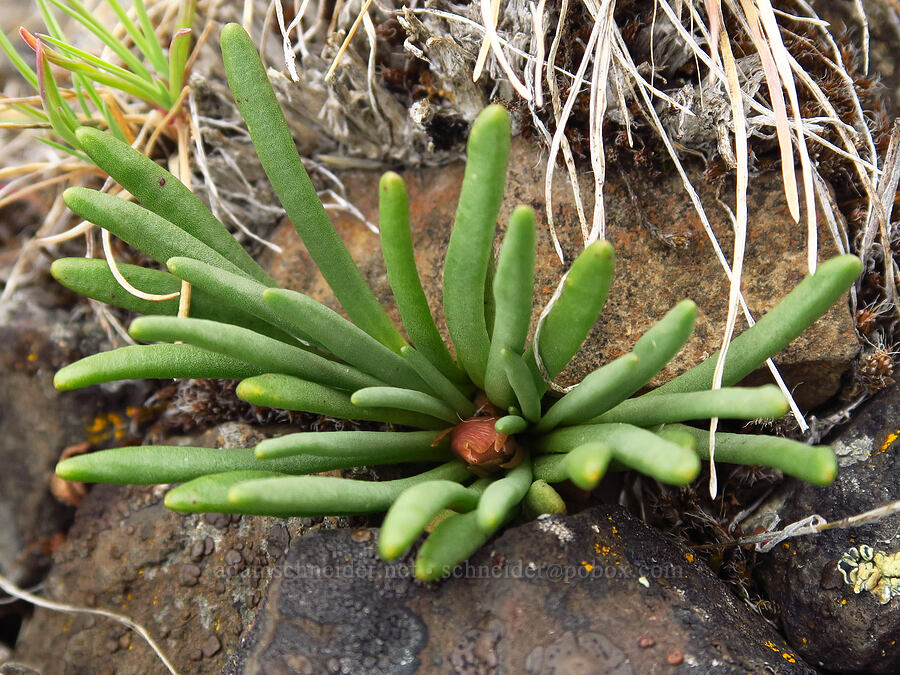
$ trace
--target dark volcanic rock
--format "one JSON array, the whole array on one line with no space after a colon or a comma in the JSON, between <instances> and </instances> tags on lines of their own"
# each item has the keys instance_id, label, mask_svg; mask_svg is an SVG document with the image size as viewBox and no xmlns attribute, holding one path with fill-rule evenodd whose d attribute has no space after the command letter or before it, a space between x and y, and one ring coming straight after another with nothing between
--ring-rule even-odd
<instances>
[{"instance_id":1,"label":"dark volcanic rock","mask_svg":"<svg viewBox=\"0 0 900 675\"><path fill-rule=\"evenodd\" d=\"M229 652L235 648L242 630L250 624L276 559L300 529L299 519L187 516L168 511L161 502L165 489L95 485L79 509L67 540L54 554L54 566L46 582L46 594L53 600L122 613L145 627L181 673L219 673ZM114 671L121 675L153 675L167 672L147 644L120 624L102 618L37 610L23 625L13 658L36 667L45 675ZM210 446L259 441L259 430L231 423L191 442ZM241 564L233 565L235 554Z\"/></svg>"},{"instance_id":2,"label":"dark volcanic rock","mask_svg":"<svg viewBox=\"0 0 900 675\"><path fill-rule=\"evenodd\" d=\"M88 353L97 352L104 339L102 332L89 316L73 322L71 313L54 294L37 288L20 290L0 308L0 426L0 527L0 569L14 580L26 584L33 583L47 564L46 553L71 521L71 511L54 499L49 490L53 467L66 447L86 442L97 447L118 441L126 432L127 420L124 410L137 391L135 387L65 393L55 391L52 385L53 374L60 367Z\"/></svg>"},{"instance_id":3,"label":"dark volcanic rock","mask_svg":"<svg viewBox=\"0 0 900 675\"><path fill-rule=\"evenodd\" d=\"M229 659L225 673L339 672L396 673L428 672L549 674L667 672L672 665L685 664L702 672L733 673L772 671L784 673L813 673L782 641L772 628L729 593L724 584L686 550L616 507L597 507L574 516L539 520L507 531L444 581L426 586L412 578L412 556L392 565L384 563L377 557L375 538L355 537L347 530L311 533L293 542L284 563L275 570L265 604L237 653Z\"/></svg>"},{"instance_id":4,"label":"dark volcanic rock","mask_svg":"<svg viewBox=\"0 0 900 675\"><path fill-rule=\"evenodd\" d=\"M874 593L862 588L858 594L845 581L836 564L849 549L868 546L875 552L898 555L900 551L900 515L896 514L877 522L848 529L829 530L813 537L802 537L785 542L766 557L760 569L769 597L780 605L781 620L791 645L808 661L836 672L897 673L900 662L900 592L883 605L876 594L884 587L879 585ZM780 511L782 523L792 522L816 513L831 521L854 515L900 499L900 387L895 385L857 411L851 423L832 444L839 456L840 468L836 482L825 489L802 484L788 499ZM890 583L886 575L879 581Z\"/></svg>"}]
</instances>

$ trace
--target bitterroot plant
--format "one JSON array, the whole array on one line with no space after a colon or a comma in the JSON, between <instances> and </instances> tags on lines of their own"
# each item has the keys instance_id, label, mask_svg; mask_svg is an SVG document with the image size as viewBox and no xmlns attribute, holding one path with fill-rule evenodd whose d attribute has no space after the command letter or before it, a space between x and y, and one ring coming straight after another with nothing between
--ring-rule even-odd
<instances>
[{"instance_id":1,"label":"bitterroot plant","mask_svg":"<svg viewBox=\"0 0 900 675\"><path fill-rule=\"evenodd\" d=\"M65 192L66 203L78 215L106 229L168 267L168 272L121 266L131 284L153 294L173 293L187 281L193 290L189 317L176 316L179 301L149 302L124 293L103 260L61 259L51 269L63 284L90 297L146 314L129 326L134 339L157 344L130 346L90 356L59 370L54 384L65 390L126 378L238 378L237 396L255 405L395 425L405 430L305 432L273 438L242 450L160 446L117 448L64 460L56 469L63 479L92 482L180 485L168 491L164 503L176 511L308 516L386 513L379 540L380 554L389 561L403 555L425 530L430 532L416 555L416 576L429 581L447 574L506 524L520 516L562 512L566 506L551 484L568 480L588 490L610 470L633 469L668 484L683 485L695 479L708 453L708 431L679 423L715 417L741 419L778 418L788 407L777 387L737 388L733 386L794 339L841 296L861 271L859 259L845 255L826 262L729 347L722 390L710 391L716 354L661 388L633 397L679 350L692 332L697 309L690 299L679 303L635 343L632 351L593 372L564 396L547 395L550 383L578 351L601 311L613 276L614 252L607 241L593 242L572 263L557 298L530 342L536 227L534 211L522 206L512 212L495 265L491 249L507 171L511 124L503 106L485 108L471 128L465 174L444 266L443 304L453 352L444 344L427 304L415 266L405 185L396 173L385 174L380 183L380 231L385 264L406 335L395 326L369 288L329 220L304 169L254 46L243 28L231 24L222 31L222 51L229 84L267 174L291 220L350 320L296 291L279 288L192 193L172 175L109 134L83 127L76 134L84 151L144 206L80 187ZM836 475L832 449L766 436L718 433L717 461L770 466L816 484L828 484ZM412 462L436 464L435 468L406 478L379 482L310 475L342 468Z\"/></svg>"}]
</instances>

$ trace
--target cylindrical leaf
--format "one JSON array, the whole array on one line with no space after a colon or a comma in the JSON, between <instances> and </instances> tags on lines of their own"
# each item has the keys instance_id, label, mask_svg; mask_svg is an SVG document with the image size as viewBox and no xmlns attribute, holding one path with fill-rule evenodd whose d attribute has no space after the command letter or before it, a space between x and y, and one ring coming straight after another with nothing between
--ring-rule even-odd
<instances>
[{"instance_id":1,"label":"cylindrical leaf","mask_svg":"<svg viewBox=\"0 0 900 675\"><path fill-rule=\"evenodd\" d=\"M175 378L190 379L242 379L263 373L260 368L235 359L187 344L157 344L129 346L88 356L59 370L54 377L54 386L61 391L70 390L110 381L129 379L171 379Z\"/></svg>"},{"instance_id":2,"label":"cylindrical leaf","mask_svg":"<svg viewBox=\"0 0 900 675\"><path fill-rule=\"evenodd\" d=\"M350 366L320 357L296 346L290 346L241 327L199 319L172 317L143 317L133 321L128 331L134 339L149 342L154 341L185 342L221 354L239 359L258 367L261 372L284 373L340 389L353 391L359 388L377 386L381 384L377 379L363 373Z\"/></svg>"},{"instance_id":3,"label":"cylindrical leaf","mask_svg":"<svg viewBox=\"0 0 900 675\"><path fill-rule=\"evenodd\" d=\"M410 228L408 199L404 182L398 174L389 171L382 176L379 188L379 222L382 251L390 284L407 333L413 344L444 376L458 383L465 382L465 376L457 366L439 333L433 318L417 271Z\"/></svg>"},{"instance_id":4,"label":"cylindrical leaf","mask_svg":"<svg viewBox=\"0 0 900 675\"><path fill-rule=\"evenodd\" d=\"M517 353L522 353L527 337L533 304L533 290L536 224L534 211L530 207L520 206L512 214L500 253L493 283L493 294L495 301L495 313L488 360L485 375L485 392L492 403L502 409L507 409L518 402L508 380L500 352L505 348Z\"/></svg>"},{"instance_id":5,"label":"cylindrical leaf","mask_svg":"<svg viewBox=\"0 0 900 675\"><path fill-rule=\"evenodd\" d=\"M352 515L385 511L403 491L418 483L437 480L449 480L459 482L466 480L472 476L461 462L453 461L431 470L408 478L377 482L321 476L294 476L250 481L233 486L229 491L229 502L243 512L256 512L260 509L299 516Z\"/></svg>"},{"instance_id":6,"label":"cylindrical leaf","mask_svg":"<svg viewBox=\"0 0 900 675\"><path fill-rule=\"evenodd\" d=\"M510 142L510 124L508 112L501 106L493 105L483 109L474 123L469 136L466 167L456 215L445 260L443 295L447 326L456 349L457 359L477 387L483 388L490 343L485 318L485 280L491 260L492 244L498 214L504 191Z\"/></svg>"},{"instance_id":7,"label":"cylindrical leaf","mask_svg":"<svg viewBox=\"0 0 900 675\"><path fill-rule=\"evenodd\" d=\"M753 326L734 339L728 349L721 386L733 386L784 348L830 308L858 277L863 266L856 256L842 255L822 263L813 275L807 276L785 297ZM647 394L647 396L707 389L711 387L718 351L707 359L685 373Z\"/></svg>"},{"instance_id":8,"label":"cylindrical leaf","mask_svg":"<svg viewBox=\"0 0 900 675\"><path fill-rule=\"evenodd\" d=\"M405 553L433 518L444 508L450 508L460 512L470 511L477 506L479 496L458 483L450 481L430 481L412 486L402 493L393 504L386 515L380 532L378 544L381 557L386 560L393 560Z\"/></svg>"},{"instance_id":9,"label":"cylindrical leaf","mask_svg":"<svg viewBox=\"0 0 900 675\"><path fill-rule=\"evenodd\" d=\"M624 401L613 409L591 420L591 424L618 422L645 427L658 424L711 418L742 419L776 419L786 414L789 409L787 401L776 385L767 385L756 388L727 388L684 393L664 394L657 397L640 397Z\"/></svg>"},{"instance_id":10,"label":"cylindrical leaf","mask_svg":"<svg viewBox=\"0 0 900 675\"><path fill-rule=\"evenodd\" d=\"M287 214L319 269L351 320L383 344L396 352L406 343L370 289L333 226L308 176L255 46L247 33L239 24L230 23L221 30L221 47L227 79L239 111L244 119L260 161Z\"/></svg>"},{"instance_id":11,"label":"cylindrical leaf","mask_svg":"<svg viewBox=\"0 0 900 675\"><path fill-rule=\"evenodd\" d=\"M148 157L109 134L90 127L80 127L75 134L82 148L97 166L104 170L148 209L191 235L222 255L256 280L268 286L278 285L262 269L194 193L173 175Z\"/></svg>"},{"instance_id":12,"label":"cylindrical leaf","mask_svg":"<svg viewBox=\"0 0 900 675\"><path fill-rule=\"evenodd\" d=\"M352 405L349 394L322 385L286 375L276 374L267 374L242 380L236 391L239 398L253 404L280 409L312 412L342 419L354 419L378 421L411 426L427 429L438 429L447 426L446 422L418 413L387 408L371 408Z\"/></svg>"},{"instance_id":13,"label":"cylindrical leaf","mask_svg":"<svg viewBox=\"0 0 900 675\"><path fill-rule=\"evenodd\" d=\"M551 380L557 376L577 352L596 322L607 297L613 274L614 264L613 247L606 241L597 241L588 246L574 261L564 281L561 293L542 324L538 340L538 349L546 374ZM534 357L533 346L529 346L525 354L526 362L532 371L538 393L543 394L548 388Z\"/></svg>"}]
</instances>

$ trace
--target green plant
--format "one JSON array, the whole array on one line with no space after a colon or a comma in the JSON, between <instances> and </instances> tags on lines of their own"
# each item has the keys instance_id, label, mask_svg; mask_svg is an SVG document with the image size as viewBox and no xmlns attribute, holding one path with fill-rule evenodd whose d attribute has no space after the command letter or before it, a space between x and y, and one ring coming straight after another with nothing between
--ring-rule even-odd
<instances>
[{"instance_id":1,"label":"green plant","mask_svg":"<svg viewBox=\"0 0 900 675\"><path fill-rule=\"evenodd\" d=\"M105 4L115 15L126 36L127 42L106 27L93 11L78 0L36 0L48 32L34 34L20 27L20 35L35 52L37 69L33 69L23 60L5 34L0 31L0 46L17 70L39 95L40 106L19 100L12 102L0 99L0 103L32 123L49 125L60 139L38 138L54 147L88 161L75 134L76 128L100 115L110 131L122 140L132 139L129 122L112 92L119 92L166 111L177 107L183 86L196 4L195 0L182 3L173 28L168 53L158 37L142 0L134 0L132 17L119 0L105 0ZM112 63L74 46L64 32L53 7L98 39L123 65ZM51 64L70 72L72 80L72 90L61 90L52 73Z\"/></svg>"},{"instance_id":2,"label":"green plant","mask_svg":"<svg viewBox=\"0 0 900 675\"><path fill-rule=\"evenodd\" d=\"M441 578L516 515L561 512L565 504L550 484L568 479L588 490L610 469L634 469L666 483L682 485L694 480L708 451L706 432L677 422L713 417L778 418L788 409L777 387L733 388L738 381L784 347L838 299L861 271L858 259L847 255L826 262L730 346L722 390L709 392L715 356L651 393L631 398L681 348L693 329L697 307L688 299L678 304L635 344L632 352L598 369L558 401L546 395L548 384L578 351L603 306L613 274L613 250L607 242L591 243L572 264L559 296L540 326L536 345L528 345L535 249L535 215L527 206L514 210L494 269L490 252L504 187L510 134L508 113L499 105L485 109L472 127L463 187L444 267L444 305L455 360L434 325L415 267L404 184L397 174L387 173L380 183L381 236L386 268L411 346L386 315L335 232L307 176L251 40L239 26L228 25L221 35L228 80L268 176L295 226L351 321L298 292L278 288L191 193L160 167L108 134L84 128L75 132L86 153L147 207L79 187L65 192L66 202L77 214L113 232L169 267L167 272L121 266L130 283L153 293L176 292L184 280L193 286L192 317L149 316L136 319L129 328L135 339L164 343L128 347L90 356L57 372L56 387L70 389L123 378L239 378L238 397L257 405L414 427L417 431L355 431L288 434L241 450L156 446L113 449L64 460L56 469L61 477L79 481L147 484L184 482L167 493L166 506L179 511L313 516L387 512L378 545L386 560L401 556L426 528L434 526L417 555L416 574L423 579ZM717 434L719 461L770 465L815 484L828 484L837 473L833 451L779 438ZM146 314L175 314L178 302L150 302L124 294L103 261L63 258L51 270L63 284L85 295ZM341 468L404 462L440 462L438 467L408 478L381 482L306 475Z\"/></svg>"}]
</instances>

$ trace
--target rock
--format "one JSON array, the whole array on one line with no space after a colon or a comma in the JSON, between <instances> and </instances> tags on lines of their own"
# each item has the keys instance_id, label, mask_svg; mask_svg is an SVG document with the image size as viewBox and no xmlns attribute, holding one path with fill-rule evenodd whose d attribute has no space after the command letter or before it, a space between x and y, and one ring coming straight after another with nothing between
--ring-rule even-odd
<instances>
[{"instance_id":1,"label":"rock","mask_svg":"<svg viewBox=\"0 0 900 675\"><path fill-rule=\"evenodd\" d=\"M662 672L682 662L702 672L753 672L812 673L768 624L737 600L706 566L695 562L689 551L633 518L619 507L601 506L576 515L535 521L507 530L444 581L427 585L412 579L412 556L388 565L377 557L375 537L363 541L346 530L313 532L293 541L284 562L275 570L266 601L225 670L225 674L297 672L297 664L304 664L304 672L412 673L421 672L544 674Z\"/></svg>"},{"instance_id":2,"label":"rock","mask_svg":"<svg viewBox=\"0 0 900 675\"><path fill-rule=\"evenodd\" d=\"M611 174L606 187L607 235L616 250L616 277L606 306L587 344L561 377L560 384L573 384L591 370L625 353L654 322L684 297L694 299L700 310L694 336L652 384L659 385L719 349L727 308L728 287L714 252L674 170L656 178L631 176L637 191L634 202L621 178ZM770 172L753 177L748 201L752 206L744 269L743 291L754 317L762 316L802 279L806 271L805 230L793 223L784 201L780 175ZM505 200L500 215L501 231L514 207L521 203L533 206L539 215L539 230L535 312L546 305L566 267L583 247L574 204L562 170L556 172L554 187L554 215L568 264L561 265L553 250L544 216L544 159L532 142L514 138ZM418 168L403 174L409 191L416 260L428 300L446 340L441 298L442 267L463 173L461 163L437 168ZM807 408L827 400L837 391L841 375L858 350L853 324L845 303L839 303L777 358L782 371L800 405ZM290 223L285 222L272 237L285 250L281 255L266 253L264 260L277 280L287 287L297 289L334 308L339 307ZM332 220L376 294L398 320L383 264L378 237L347 212L331 210ZM341 175L345 185L353 185L353 202L370 222L377 222L378 173L357 171ZM724 251L731 251L730 222L720 207L707 211ZM705 204L715 204L715 188L695 169L690 175ZM819 229L820 258L825 259L837 254L824 223Z\"/></svg>"},{"instance_id":3,"label":"rock","mask_svg":"<svg viewBox=\"0 0 900 675\"><path fill-rule=\"evenodd\" d=\"M146 628L181 673L220 673L228 654L235 649L243 629L252 622L261 594L265 593L271 569L302 529L300 519L250 518L177 514L165 509L162 500L165 490L154 487L94 486L78 510L67 539L54 553L54 566L45 583L45 595L57 601L109 610L129 617ZM167 672L144 641L118 623L100 618L36 610L23 624L13 656L49 675L110 668L121 674L154 674ZM212 447L266 438L263 428L228 423L199 436L168 440Z\"/></svg>"},{"instance_id":4,"label":"rock","mask_svg":"<svg viewBox=\"0 0 900 675\"><path fill-rule=\"evenodd\" d=\"M856 566L857 579L867 565L866 545L876 553L900 556L900 515L895 514L876 522L847 529L828 530L815 536L801 537L784 542L764 558L759 571L769 597L779 605L781 622L790 643L805 660L837 672L895 673L900 662L900 582L891 600L888 569L881 579L871 577L873 593L860 586L858 594L844 578L837 565L852 548L858 553L842 564L848 577ZM861 407L833 443L841 464L836 481L826 489L799 484L778 512L783 525L817 513L830 521L849 517L900 499L900 386L895 385Z\"/></svg>"},{"instance_id":5,"label":"rock","mask_svg":"<svg viewBox=\"0 0 900 675\"><path fill-rule=\"evenodd\" d=\"M274 519L245 519L222 530L208 524L200 515L183 516L164 509L161 490L142 487L95 486L79 509L67 542L56 553L54 566L45 586L53 599L79 605L90 605L129 616L148 630L180 672L213 673L221 670L227 651L235 647L238 635L253 613L248 600L255 590L253 578L266 580L266 533ZM126 631L120 624L107 620L67 615L38 609L23 625L14 656L39 668L44 675L83 671L88 664L114 668L117 673L165 673L164 667L141 638ZM213 553L194 563L190 556L195 542L204 546L207 539L213 540L216 551L225 551L241 543L260 555L245 575L226 577L223 556ZM295 537L298 527L285 520ZM125 531L133 525L133 536ZM194 650L199 662L192 661ZM130 640L124 649L122 639ZM46 647L54 644L52 654Z\"/></svg>"},{"instance_id":6,"label":"rock","mask_svg":"<svg viewBox=\"0 0 900 675\"><path fill-rule=\"evenodd\" d=\"M18 290L0 309L0 426L3 430L0 440L0 563L0 570L14 581L27 585L35 583L46 570L48 553L71 522L71 511L54 499L49 490L54 465L65 448L85 442L94 447L101 447L120 442L129 432L128 404L143 400L144 385L62 393L54 390L52 380L56 370L86 354L101 350L105 337L97 324L91 320L73 321L65 298L55 294L55 290L30 287Z\"/></svg>"},{"instance_id":7,"label":"rock","mask_svg":"<svg viewBox=\"0 0 900 675\"><path fill-rule=\"evenodd\" d=\"M25 664L9 662L7 663L0 663L0 675L41 675L40 671L33 668Z\"/></svg>"}]
</instances>

